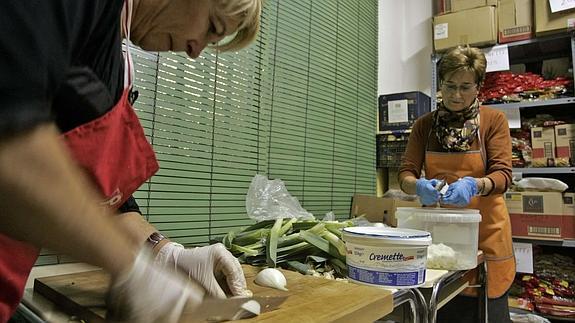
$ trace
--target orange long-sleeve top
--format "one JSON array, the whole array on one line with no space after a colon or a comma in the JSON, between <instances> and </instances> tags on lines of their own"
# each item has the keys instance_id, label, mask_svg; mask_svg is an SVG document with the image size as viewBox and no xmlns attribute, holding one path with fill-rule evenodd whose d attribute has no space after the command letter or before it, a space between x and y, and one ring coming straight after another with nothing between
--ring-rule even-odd
<instances>
[{"instance_id":1,"label":"orange long-sleeve top","mask_svg":"<svg viewBox=\"0 0 575 323\"><path fill-rule=\"evenodd\" d=\"M487 162L486 171L486 176L493 182L493 187L489 194L500 194L506 191L511 183L512 177L512 167L511 160L512 148L508 122L503 112L486 106L480 106L480 124L479 131L485 150ZM420 178L424 164L426 146L429 151L442 152L448 152L440 144L435 134L431 129L433 124L433 118L434 112L430 112L417 119L410 134L406 150L403 156L401 165L398 175L399 183L401 183L405 177L410 175ZM480 142L475 139L471 146L471 150L480 150Z\"/></svg>"}]
</instances>

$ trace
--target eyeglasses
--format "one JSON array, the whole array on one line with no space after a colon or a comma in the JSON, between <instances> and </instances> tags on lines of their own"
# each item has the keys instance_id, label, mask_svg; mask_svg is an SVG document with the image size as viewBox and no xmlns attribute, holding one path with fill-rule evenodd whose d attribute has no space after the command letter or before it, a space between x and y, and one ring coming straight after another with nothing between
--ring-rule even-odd
<instances>
[{"instance_id":1,"label":"eyeglasses","mask_svg":"<svg viewBox=\"0 0 575 323\"><path fill-rule=\"evenodd\" d=\"M442 85L443 89L446 94L455 94L458 90L462 95L471 94L477 88L477 84L464 85L458 86L454 84L443 83Z\"/></svg>"}]
</instances>

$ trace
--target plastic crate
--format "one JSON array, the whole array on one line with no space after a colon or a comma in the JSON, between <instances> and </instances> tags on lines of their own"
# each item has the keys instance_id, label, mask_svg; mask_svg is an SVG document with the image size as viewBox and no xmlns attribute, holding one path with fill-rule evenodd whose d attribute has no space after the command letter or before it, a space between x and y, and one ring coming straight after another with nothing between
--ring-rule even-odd
<instances>
[{"instance_id":1,"label":"plastic crate","mask_svg":"<svg viewBox=\"0 0 575 323\"><path fill-rule=\"evenodd\" d=\"M376 140L377 150L377 167L384 168L399 168L401 164L401 160L404 153L406 149L408 140L409 134L403 134L397 135L391 134L389 135L378 135Z\"/></svg>"},{"instance_id":2,"label":"plastic crate","mask_svg":"<svg viewBox=\"0 0 575 323\"><path fill-rule=\"evenodd\" d=\"M378 131L390 131L406 129L411 127L414 123L416 119L430 111L431 98L422 92L415 91L410 92L397 93L380 95L378 101Z\"/></svg>"}]
</instances>

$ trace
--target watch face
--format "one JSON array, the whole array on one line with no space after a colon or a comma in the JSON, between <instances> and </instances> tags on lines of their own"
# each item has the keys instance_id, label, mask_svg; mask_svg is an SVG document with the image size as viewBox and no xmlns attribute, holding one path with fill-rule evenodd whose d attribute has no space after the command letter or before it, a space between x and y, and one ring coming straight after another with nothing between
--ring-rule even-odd
<instances>
[{"instance_id":1,"label":"watch face","mask_svg":"<svg viewBox=\"0 0 575 323\"><path fill-rule=\"evenodd\" d=\"M165 237L158 232L154 232L149 236L147 240L151 243L155 245L159 243L159 242L165 238Z\"/></svg>"}]
</instances>

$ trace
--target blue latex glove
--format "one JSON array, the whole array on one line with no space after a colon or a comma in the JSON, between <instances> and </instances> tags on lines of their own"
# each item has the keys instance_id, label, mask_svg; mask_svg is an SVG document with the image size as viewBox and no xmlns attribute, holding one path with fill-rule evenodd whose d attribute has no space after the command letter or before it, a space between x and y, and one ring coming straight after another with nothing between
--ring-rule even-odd
<instances>
[{"instance_id":1,"label":"blue latex glove","mask_svg":"<svg viewBox=\"0 0 575 323\"><path fill-rule=\"evenodd\" d=\"M416 194L419 196L420 200L423 205L432 205L438 202L440 198L440 192L434 187L440 182L436 179L428 180L424 178L421 178L416 180Z\"/></svg>"},{"instance_id":2,"label":"blue latex glove","mask_svg":"<svg viewBox=\"0 0 575 323\"><path fill-rule=\"evenodd\" d=\"M478 190L476 180L472 177L467 176L459 179L451 184L449 186L443 197L442 202L444 204L452 205L460 207L466 207L471 202L471 198L476 195Z\"/></svg>"}]
</instances>

